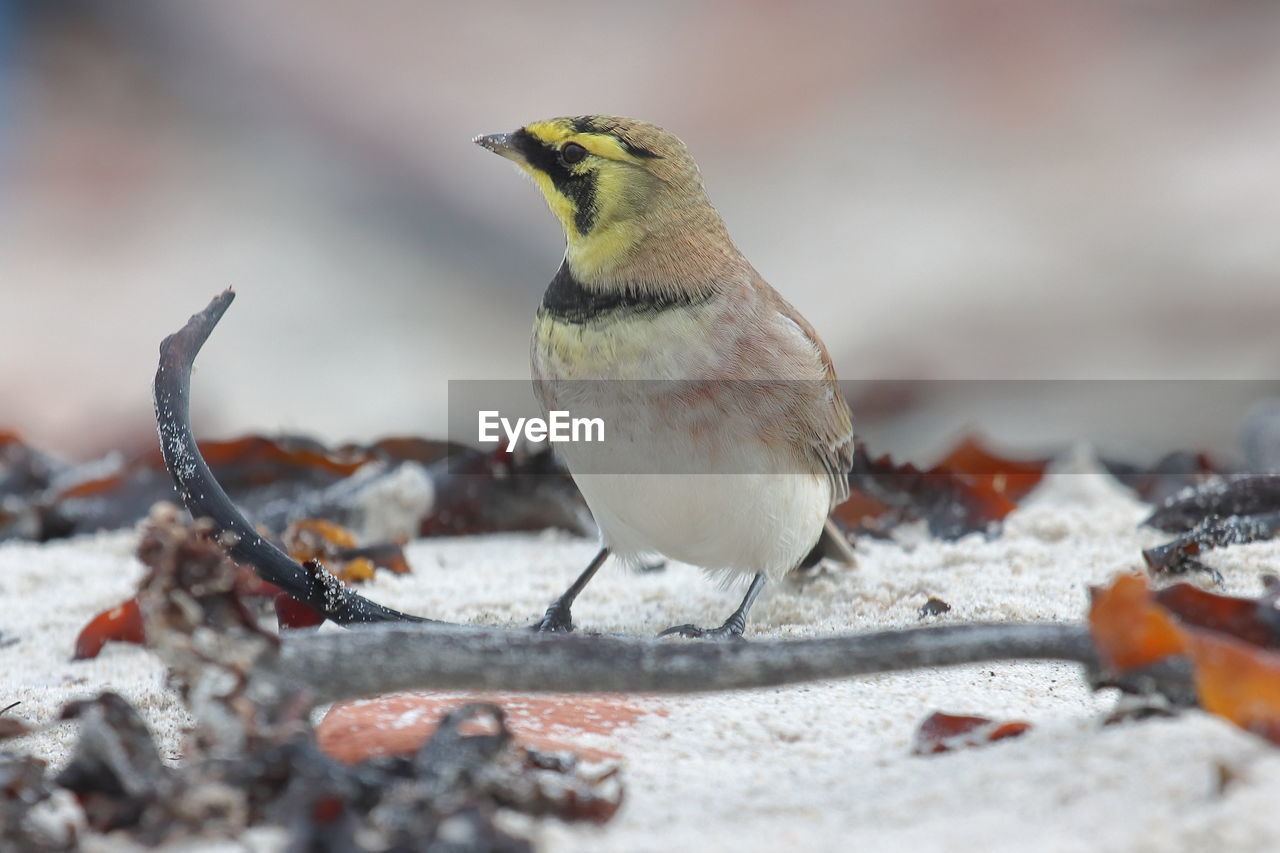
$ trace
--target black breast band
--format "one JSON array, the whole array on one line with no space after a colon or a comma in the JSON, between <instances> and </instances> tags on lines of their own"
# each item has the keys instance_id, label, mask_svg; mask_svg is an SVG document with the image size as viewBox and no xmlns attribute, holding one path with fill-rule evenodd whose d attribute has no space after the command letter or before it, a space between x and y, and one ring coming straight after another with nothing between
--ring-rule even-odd
<instances>
[{"instance_id":1,"label":"black breast band","mask_svg":"<svg viewBox=\"0 0 1280 853\"><path fill-rule=\"evenodd\" d=\"M544 294L539 313L549 315L558 321L575 324L583 324L602 319L607 315L618 313L657 313L674 308L696 305L706 301L708 294L674 295L623 290L597 291L585 287L572 275L567 259L562 264Z\"/></svg>"}]
</instances>

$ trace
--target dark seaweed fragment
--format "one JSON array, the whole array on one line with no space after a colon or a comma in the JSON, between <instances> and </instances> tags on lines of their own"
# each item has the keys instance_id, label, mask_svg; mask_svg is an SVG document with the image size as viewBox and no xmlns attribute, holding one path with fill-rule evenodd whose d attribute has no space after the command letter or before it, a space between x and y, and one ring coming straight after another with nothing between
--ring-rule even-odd
<instances>
[{"instance_id":1,"label":"dark seaweed fragment","mask_svg":"<svg viewBox=\"0 0 1280 853\"><path fill-rule=\"evenodd\" d=\"M1185 489L1167 499L1144 520L1143 524L1171 533L1188 533L1212 518L1243 517L1280 512L1280 474L1249 474L1220 477L1193 488Z\"/></svg>"}]
</instances>

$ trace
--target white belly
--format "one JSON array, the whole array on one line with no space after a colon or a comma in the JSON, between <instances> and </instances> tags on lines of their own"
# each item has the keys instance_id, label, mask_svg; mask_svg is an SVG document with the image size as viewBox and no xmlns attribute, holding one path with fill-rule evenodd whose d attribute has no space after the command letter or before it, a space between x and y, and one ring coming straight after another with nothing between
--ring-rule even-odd
<instances>
[{"instance_id":1,"label":"white belly","mask_svg":"<svg viewBox=\"0 0 1280 853\"><path fill-rule=\"evenodd\" d=\"M777 579L795 567L819 539L829 500L826 483L812 475L790 473L767 475L732 474L728 475L639 475L585 474L574 477L611 550L626 560L650 552L709 569L753 574L761 571Z\"/></svg>"},{"instance_id":2,"label":"white belly","mask_svg":"<svg viewBox=\"0 0 1280 853\"><path fill-rule=\"evenodd\" d=\"M670 389L686 387L679 382L556 383L555 388L569 392L563 407L601 416L605 423L605 441L599 444L577 443L558 446L611 550L623 558L652 552L709 569L780 576L793 569L818 540L829 507L830 483L789 447L763 443L756 418L743 414L741 405L725 407L725 401L697 396L672 401ZM752 386L737 384L729 397L749 396Z\"/></svg>"}]
</instances>

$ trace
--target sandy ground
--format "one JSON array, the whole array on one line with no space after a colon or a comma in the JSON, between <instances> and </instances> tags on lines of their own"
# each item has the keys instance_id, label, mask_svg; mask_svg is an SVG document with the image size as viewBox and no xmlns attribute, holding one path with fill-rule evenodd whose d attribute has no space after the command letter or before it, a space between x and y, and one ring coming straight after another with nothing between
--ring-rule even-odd
<instances>
[{"instance_id":1,"label":"sandy ground","mask_svg":"<svg viewBox=\"0 0 1280 853\"><path fill-rule=\"evenodd\" d=\"M626 802L614 821L602 829L549 823L530 829L545 849L582 851L703 850L1027 850L1280 850L1280 825L1271 818L1280 790L1280 751L1218 719L1196 712L1170 719L1102 725L1117 697L1089 692L1074 665L1019 663L935 670L722 695L643 700L654 712L608 734L581 735L578 742L625 756ZM1083 460L1061 465L1007 522L1003 536L940 543L907 529L894 542L860 542L859 565L773 588L755 609L752 637L801 637L920 624L915 610L932 594L954 607L942 620L1073 620L1084 613L1087 586L1140 566L1139 549L1161 538L1135 526L1148 509ZM0 546L0 631L18 641L0 650L0 704L22 701L14 712L33 722L49 721L64 702L110 687L134 702L157 734L165 754L177 758L186 715L164 684L163 671L147 650L113 645L94 661L69 661L74 635L92 614L130 595L141 568L131 557L134 535L122 533L38 546L15 544ZM527 624L563 588L594 549L591 543L552 535L419 540L409 550L413 576L383 575L367 589L371 597L413 612L485 624ZM607 568L575 607L575 621L584 628L647 636L675 622L718 622L738 598L689 567L674 565L665 572L641 575ZM922 718L936 710L1030 720L1032 732L994 745L924 759L910 755L912 735ZM1280 543L1259 543L1212 555L1233 593L1256 593L1260 574L1280 566ZM63 763L74 741L74 728L64 724L6 746ZM248 849L276 849L279 836L260 832Z\"/></svg>"}]
</instances>

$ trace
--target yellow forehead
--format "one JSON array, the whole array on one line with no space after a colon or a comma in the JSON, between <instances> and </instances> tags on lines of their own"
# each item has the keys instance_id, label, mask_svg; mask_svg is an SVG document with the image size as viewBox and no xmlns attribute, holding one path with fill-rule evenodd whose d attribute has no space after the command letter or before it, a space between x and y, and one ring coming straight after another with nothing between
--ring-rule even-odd
<instances>
[{"instance_id":1,"label":"yellow forehead","mask_svg":"<svg viewBox=\"0 0 1280 853\"><path fill-rule=\"evenodd\" d=\"M642 159L632 154L614 137L605 133L580 132L575 130L572 121L559 119L535 122L526 126L525 130L541 142L554 147L570 141L580 144L591 153L606 159L634 163L641 163Z\"/></svg>"}]
</instances>

